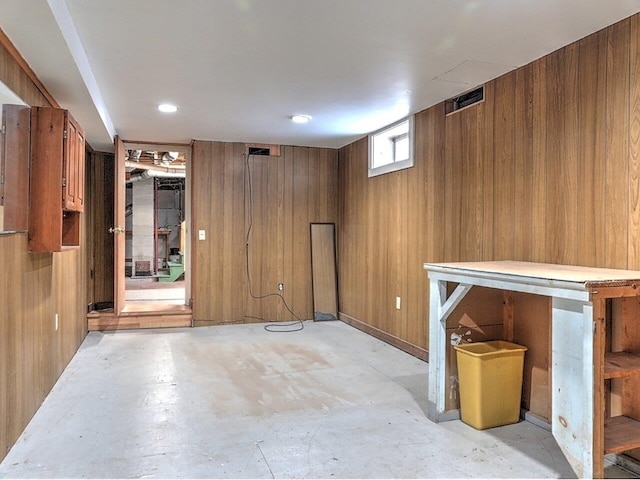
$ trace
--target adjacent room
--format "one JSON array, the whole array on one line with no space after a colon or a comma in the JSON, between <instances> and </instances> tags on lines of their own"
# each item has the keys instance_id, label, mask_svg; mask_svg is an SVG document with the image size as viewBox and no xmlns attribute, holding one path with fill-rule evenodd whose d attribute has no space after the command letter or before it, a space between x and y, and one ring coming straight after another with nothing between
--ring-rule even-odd
<instances>
[{"instance_id":1,"label":"adjacent room","mask_svg":"<svg viewBox=\"0 0 640 480\"><path fill-rule=\"evenodd\" d=\"M0 478L640 478L640 0L449 1L401 0L183 0L3 0L0 4L0 99L3 105L0 156L0 430Z\"/></svg>"}]
</instances>

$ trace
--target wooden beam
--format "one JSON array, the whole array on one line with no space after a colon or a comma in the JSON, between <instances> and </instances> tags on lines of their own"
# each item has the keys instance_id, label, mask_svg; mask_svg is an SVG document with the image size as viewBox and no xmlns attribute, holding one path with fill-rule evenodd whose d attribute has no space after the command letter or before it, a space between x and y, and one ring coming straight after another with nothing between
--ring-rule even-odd
<instances>
[{"instance_id":1,"label":"wooden beam","mask_svg":"<svg viewBox=\"0 0 640 480\"><path fill-rule=\"evenodd\" d=\"M440 309L438 321L442 321L448 317L450 313L454 310L466 295L470 291L472 287L471 285L463 284L459 284L454 291L444 303Z\"/></svg>"}]
</instances>

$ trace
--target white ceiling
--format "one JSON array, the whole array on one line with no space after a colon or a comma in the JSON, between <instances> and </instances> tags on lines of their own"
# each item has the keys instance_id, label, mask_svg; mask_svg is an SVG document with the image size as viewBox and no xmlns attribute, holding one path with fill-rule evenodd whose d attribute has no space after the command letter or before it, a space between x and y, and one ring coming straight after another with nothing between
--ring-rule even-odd
<instances>
[{"instance_id":1,"label":"white ceiling","mask_svg":"<svg viewBox=\"0 0 640 480\"><path fill-rule=\"evenodd\" d=\"M0 0L0 26L63 108L68 108L87 131L88 142L97 150L111 150L113 133L131 141L188 143L192 139L201 139L332 147L343 146L410 113L414 113L529 62L639 11L639 0L193 0ZM155 107L165 101L179 105L176 115L161 114ZM292 114L310 114L314 119L304 126L289 121Z\"/></svg>"}]
</instances>

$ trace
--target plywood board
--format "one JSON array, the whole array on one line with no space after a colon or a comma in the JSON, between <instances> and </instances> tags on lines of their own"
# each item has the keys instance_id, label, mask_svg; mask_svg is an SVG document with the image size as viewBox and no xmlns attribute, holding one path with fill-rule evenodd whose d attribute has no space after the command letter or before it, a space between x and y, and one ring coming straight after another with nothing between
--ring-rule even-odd
<instances>
[{"instance_id":1,"label":"plywood board","mask_svg":"<svg viewBox=\"0 0 640 480\"><path fill-rule=\"evenodd\" d=\"M320 224L314 223L310 225L311 243L311 259L313 290L314 320L337 320L338 314L337 281L335 247L335 224Z\"/></svg>"},{"instance_id":2,"label":"plywood board","mask_svg":"<svg viewBox=\"0 0 640 480\"><path fill-rule=\"evenodd\" d=\"M514 313L514 343L526 346L528 349L524 357L523 390L522 402L524 408L547 421L551 420L550 341L551 328L550 324L551 310L551 301L549 297L520 293L513 293Z\"/></svg>"}]
</instances>

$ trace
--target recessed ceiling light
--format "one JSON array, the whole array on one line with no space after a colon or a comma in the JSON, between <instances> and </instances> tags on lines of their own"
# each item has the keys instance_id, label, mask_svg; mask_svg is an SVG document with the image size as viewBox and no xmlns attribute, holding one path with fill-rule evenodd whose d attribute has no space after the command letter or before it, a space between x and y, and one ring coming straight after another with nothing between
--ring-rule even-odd
<instances>
[{"instance_id":1,"label":"recessed ceiling light","mask_svg":"<svg viewBox=\"0 0 640 480\"><path fill-rule=\"evenodd\" d=\"M311 119L312 117L308 115L292 115L291 120L295 123L299 123L303 124L304 123L308 123Z\"/></svg>"},{"instance_id":2,"label":"recessed ceiling light","mask_svg":"<svg viewBox=\"0 0 640 480\"><path fill-rule=\"evenodd\" d=\"M174 105L170 104L161 104L159 105L158 106L158 110L165 113L173 113L177 111L178 107Z\"/></svg>"}]
</instances>

